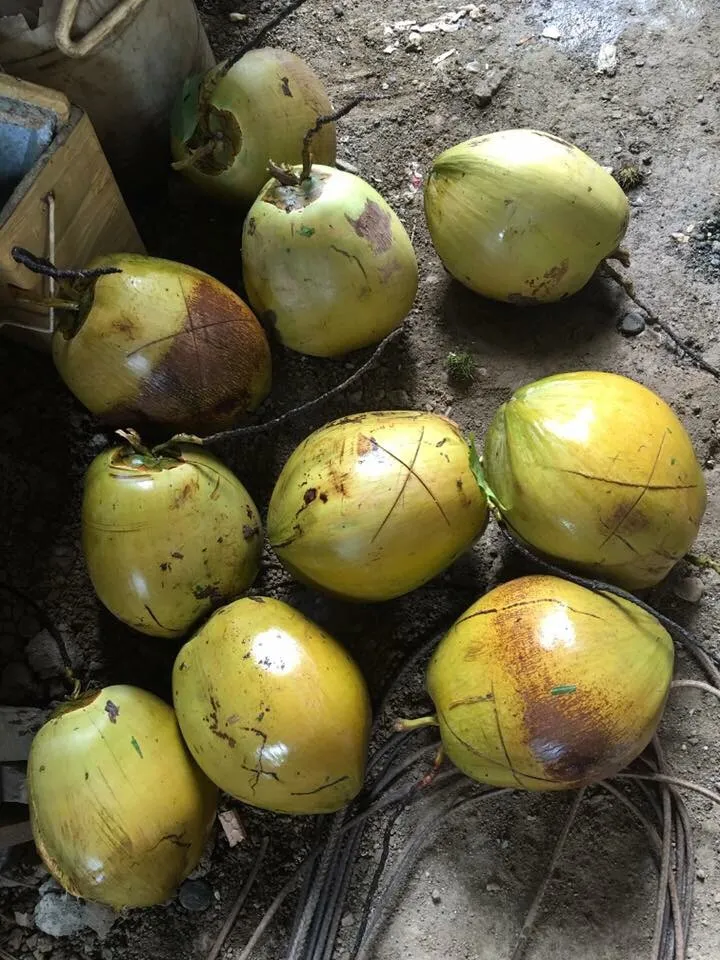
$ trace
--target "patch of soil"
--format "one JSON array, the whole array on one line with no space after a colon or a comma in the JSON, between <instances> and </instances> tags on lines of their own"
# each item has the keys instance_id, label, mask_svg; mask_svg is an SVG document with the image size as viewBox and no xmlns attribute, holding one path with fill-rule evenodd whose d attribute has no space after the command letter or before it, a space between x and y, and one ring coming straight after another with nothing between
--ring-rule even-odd
<instances>
[{"instance_id":1,"label":"patch of soil","mask_svg":"<svg viewBox=\"0 0 720 960\"><path fill-rule=\"evenodd\" d=\"M479 4L443 29L420 30L463 5L431 0L309 1L268 38L305 58L324 79L336 106L361 92L387 94L387 99L363 104L338 124L339 155L384 194L413 237L420 265L420 289L403 334L355 389L268 435L222 445L218 452L241 478L265 516L274 479L291 451L312 430L331 418L371 409L414 408L450 414L466 432L482 436L497 407L517 386L545 375L575 369L614 370L644 382L669 401L687 426L705 470L710 500L696 552L719 554L718 382L677 355L662 334L650 327L633 339L617 334L617 320L630 305L618 287L598 276L566 303L540 308L519 308L486 301L450 280L431 246L422 210L422 178L438 152L473 135L519 125L546 130L574 142L608 168L629 153L652 165L652 177L632 192L632 219L626 239L638 292L716 365L720 362L718 274L712 261L718 224L706 218L717 202L712 185L720 182L717 105L720 10L714 0L649 0L588 5L584 0L516 0ZM136 635L103 610L89 585L78 538L83 475L93 457L113 439L68 393L47 357L1 339L0 344L0 578L42 606L63 637L84 684L136 683L169 698L169 676L177 645ZM377 960L471 960L505 958L551 853L567 798L523 795L456 814L427 841L378 946ZM249 839L233 849L217 836L204 874L216 897L206 912L190 913L177 902L121 916L104 943L90 932L56 942L38 935L29 919L46 875L30 847L14 849L2 871L27 885L0 888L0 945L18 960L148 960L195 960L206 955L254 861L262 835L271 837L269 858L229 940L224 957L238 957L256 921L308 849L318 823L242 808ZM627 960L649 953L656 875L641 829L607 798L597 796L585 807L542 912L526 960L551 960L571 946L575 960ZM357 657L378 702L392 672L435 630L447 625L492 584L529 569L490 532L444 575L409 596L377 607L343 605L291 580L268 549L254 592L284 598L331 631ZM150 253L200 266L242 294L240 251L242 215L207 202L180 176L169 172L166 180L127 198ZM698 691L682 691L671 702L660 732L676 774L711 784L720 761L715 706ZM696 828L698 883L689 959L710 960L720 955L719 815L709 802L690 798ZM31 632L26 600L0 591L0 654L16 673L3 689L4 701L43 706L59 694L57 677L39 677L23 647ZM332 362L295 356L273 344L275 390L260 412L263 420L336 384L371 352ZM233 0L201 0L199 6L218 59L231 55L281 5ZM672 586L688 570L682 563L652 600L715 646L720 576L703 570L704 596L697 606L673 598ZM282 958L293 914L289 901L252 960ZM419 714L428 705L418 669L392 704L398 713ZM469 353L476 364L472 382L459 384L447 370L448 353ZM353 889L336 959L347 960L360 907ZM618 67L613 77L596 73L597 51L605 42L617 43ZM684 257L671 235L693 222L706 224ZM362 845L363 871L378 857L382 831L373 828ZM407 815L396 824L391 849L398 849L413 823ZM680 654L678 672L693 676L693 665ZM231 24L229 14L240 8L248 21Z\"/></svg>"}]
</instances>

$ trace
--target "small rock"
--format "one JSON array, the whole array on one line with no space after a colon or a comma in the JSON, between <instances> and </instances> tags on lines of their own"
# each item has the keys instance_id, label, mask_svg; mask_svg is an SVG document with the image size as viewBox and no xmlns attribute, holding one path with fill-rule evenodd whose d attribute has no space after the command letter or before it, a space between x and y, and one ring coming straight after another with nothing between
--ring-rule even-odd
<instances>
[{"instance_id":1,"label":"small rock","mask_svg":"<svg viewBox=\"0 0 720 960\"><path fill-rule=\"evenodd\" d=\"M688 739L688 743L692 746L697 746L699 742L699 738L697 737L689 737Z\"/></svg>"},{"instance_id":2,"label":"small rock","mask_svg":"<svg viewBox=\"0 0 720 960\"><path fill-rule=\"evenodd\" d=\"M207 909L213 903L213 892L209 883L202 879L196 880L186 880L181 886L179 892L179 902L185 909L191 912L201 912Z\"/></svg>"},{"instance_id":3,"label":"small rock","mask_svg":"<svg viewBox=\"0 0 720 960\"><path fill-rule=\"evenodd\" d=\"M481 66L480 61L474 60L465 64L464 69L468 72L478 74L481 70Z\"/></svg>"},{"instance_id":4,"label":"small rock","mask_svg":"<svg viewBox=\"0 0 720 960\"><path fill-rule=\"evenodd\" d=\"M232 809L221 812L218 816L219 822L229 846L232 848L246 839L247 834L242 822L237 812Z\"/></svg>"},{"instance_id":5,"label":"small rock","mask_svg":"<svg viewBox=\"0 0 720 960\"><path fill-rule=\"evenodd\" d=\"M549 39L557 40L561 38L561 33L558 27L553 25L551 25L544 28L542 32L542 37Z\"/></svg>"},{"instance_id":6,"label":"small rock","mask_svg":"<svg viewBox=\"0 0 720 960\"><path fill-rule=\"evenodd\" d=\"M697 603L702 597L704 593L704 583L697 577L687 577L677 583L674 588L674 592L677 597L690 603Z\"/></svg>"},{"instance_id":7,"label":"small rock","mask_svg":"<svg viewBox=\"0 0 720 960\"><path fill-rule=\"evenodd\" d=\"M431 898L433 903L438 904L441 902L441 895L439 889L434 889L431 893Z\"/></svg>"},{"instance_id":8,"label":"small rock","mask_svg":"<svg viewBox=\"0 0 720 960\"><path fill-rule=\"evenodd\" d=\"M505 81L510 75L511 70L492 69L487 71L482 78L478 81L473 94L475 101L479 106L485 106L489 104L494 96L500 89Z\"/></svg>"},{"instance_id":9,"label":"small rock","mask_svg":"<svg viewBox=\"0 0 720 960\"><path fill-rule=\"evenodd\" d=\"M716 253L720 253L720 241L714 239L711 243L711 250Z\"/></svg>"},{"instance_id":10,"label":"small rock","mask_svg":"<svg viewBox=\"0 0 720 960\"><path fill-rule=\"evenodd\" d=\"M491 881L486 884L486 891L490 893L496 893L501 892L502 888L500 884Z\"/></svg>"},{"instance_id":11,"label":"small rock","mask_svg":"<svg viewBox=\"0 0 720 960\"><path fill-rule=\"evenodd\" d=\"M408 52L422 52L422 42L423 38L421 34L413 30L409 35L404 49Z\"/></svg>"},{"instance_id":12,"label":"small rock","mask_svg":"<svg viewBox=\"0 0 720 960\"><path fill-rule=\"evenodd\" d=\"M336 167L341 170L355 175L359 174L359 168L350 162L341 158L337 158L335 164Z\"/></svg>"},{"instance_id":13,"label":"small rock","mask_svg":"<svg viewBox=\"0 0 720 960\"><path fill-rule=\"evenodd\" d=\"M698 868L696 872L696 878L702 882L704 882L706 878L706 872L702 868Z\"/></svg>"},{"instance_id":14,"label":"small rock","mask_svg":"<svg viewBox=\"0 0 720 960\"><path fill-rule=\"evenodd\" d=\"M32 914L18 911L14 911L14 917L15 923L20 927L28 929L33 928L34 924Z\"/></svg>"},{"instance_id":15,"label":"small rock","mask_svg":"<svg viewBox=\"0 0 720 960\"><path fill-rule=\"evenodd\" d=\"M231 12L227 15L230 22L237 23L241 23L247 21L248 15L244 13L236 12Z\"/></svg>"},{"instance_id":16,"label":"small rock","mask_svg":"<svg viewBox=\"0 0 720 960\"><path fill-rule=\"evenodd\" d=\"M339 3L335 3L332 8L334 15L338 18L343 17L345 12L343 6Z\"/></svg>"},{"instance_id":17,"label":"small rock","mask_svg":"<svg viewBox=\"0 0 720 960\"><path fill-rule=\"evenodd\" d=\"M7 949L14 953L19 952L23 942L24 936L22 931L18 925L16 928L12 930L6 944Z\"/></svg>"},{"instance_id":18,"label":"small rock","mask_svg":"<svg viewBox=\"0 0 720 960\"><path fill-rule=\"evenodd\" d=\"M42 679L48 679L64 675L65 665L56 642L47 630L43 629L30 640L26 649L27 659L34 672Z\"/></svg>"},{"instance_id":19,"label":"small rock","mask_svg":"<svg viewBox=\"0 0 720 960\"><path fill-rule=\"evenodd\" d=\"M50 892L62 892L62 889L54 877L50 876L40 885L38 892L41 897Z\"/></svg>"},{"instance_id":20,"label":"small rock","mask_svg":"<svg viewBox=\"0 0 720 960\"><path fill-rule=\"evenodd\" d=\"M609 43L603 43L600 48L597 60L596 73L604 73L608 76L614 76L617 68L617 52L615 44Z\"/></svg>"},{"instance_id":21,"label":"small rock","mask_svg":"<svg viewBox=\"0 0 720 960\"><path fill-rule=\"evenodd\" d=\"M346 912L343 916L341 920L341 926L346 928L352 926L355 921L355 916L350 912Z\"/></svg>"},{"instance_id":22,"label":"small rock","mask_svg":"<svg viewBox=\"0 0 720 960\"><path fill-rule=\"evenodd\" d=\"M76 900L66 894L48 893L41 898L34 911L34 919L36 928L52 937L60 937L73 935L86 928L94 929L100 940L105 939L118 916L112 909L100 904Z\"/></svg>"},{"instance_id":23,"label":"small rock","mask_svg":"<svg viewBox=\"0 0 720 960\"><path fill-rule=\"evenodd\" d=\"M643 332L646 327L645 315L640 310L630 310L622 317L619 323L618 328L622 333L630 336L634 336Z\"/></svg>"},{"instance_id":24,"label":"small rock","mask_svg":"<svg viewBox=\"0 0 720 960\"><path fill-rule=\"evenodd\" d=\"M97 433L92 436L88 442L89 446L93 449L100 450L108 446L108 439L104 433Z\"/></svg>"}]
</instances>

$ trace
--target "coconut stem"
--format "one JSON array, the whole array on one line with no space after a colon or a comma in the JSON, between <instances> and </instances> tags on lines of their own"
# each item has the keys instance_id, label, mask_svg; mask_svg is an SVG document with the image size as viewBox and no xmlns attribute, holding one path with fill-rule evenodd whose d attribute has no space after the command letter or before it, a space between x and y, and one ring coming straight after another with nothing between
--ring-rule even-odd
<instances>
[{"instance_id":1,"label":"coconut stem","mask_svg":"<svg viewBox=\"0 0 720 960\"><path fill-rule=\"evenodd\" d=\"M31 291L24 291L22 296L13 293L13 303L23 306L41 306L49 309L53 308L75 312L79 312L81 306L77 302L59 298L51 297L43 297L34 295Z\"/></svg>"},{"instance_id":2,"label":"coconut stem","mask_svg":"<svg viewBox=\"0 0 720 960\"><path fill-rule=\"evenodd\" d=\"M48 259L36 256L24 248L15 245L11 251L14 260L24 266L32 272L57 280L85 280L97 278L102 276L123 272L117 267L104 267L89 269L59 269Z\"/></svg>"},{"instance_id":3,"label":"coconut stem","mask_svg":"<svg viewBox=\"0 0 720 960\"><path fill-rule=\"evenodd\" d=\"M172 169L179 172L196 166L199 161L208 156L214 151L217 144L225 139L221 130L211 134L211 138L196 150L190 153L185 157L170 164Z\"/></svg>"},{"instance_id":4,"label":"coconut stem","mask_svg":"<svg viewBox=\"0 0 720 960\"><path fill-rule=\"evenodd\" d=\"M720 369L709 362L700 354L688 346L679 334L665 321L660 318L645 301L641 300L635 292L633 281L625 278L605 260L603 267L606 274L625 291L626 295L646 314L652 324L656 325L676 344L678 348L695 362L699 366L720 380Z\"/></svg>"},{"instance_id":5,"label":"coconut stem","mask_svg":"<svg viewBox=\"0 0 720 960\"><path fill-rule=\"evenodd\" d=\"M621 263L624 267L628 268L630 265L630 256L629 251L622 247L618 247L605 259L616 260Z\"/></svg>"},{"instance_id":6,"label":"coconut stem","mask_svg":"<svg viewBox=\"0 0 720 960\"><path fill-rule=\"evenodd\" d=\"M408 719L397 719L394 724L395 731L400 732L406 732L420 728L439 725L437 717L435 714L418 718Z\"/></svg>"},{"instance_id":7,"label":"coconut stem","mask_svg":"<svg viewBox=\"0 0 720 960\"><path fill-rule=\"evenodd\" d=\"M692 688L698 689L711 694L720 700L720 688L711 685L703 681L700 681L688 679L682 679L671 682L671 689Z\"/></svg>"},{"instance_id":8,"label":"coconut stem","mask_svg":"<svg viewBox=\"0 0 720 960\"><path fill-rule=\"evenodd\" d=\"M276 164L271 160L268 163L268 171L282 186L299 186L300 180L296 174L291 170Z\"/></svg>"},{"instance_id":9,"label":"coconut stem","mask_svg":"<svg viewBox=\"0 0 720 960\"><path fill-rule=\"evenodd\" d=\"M311 143L314 136L326 125L344 117L362 102L389 99L390 95L382 95L360 94L347 103L330 114L318 117L315 124L305 135L303 140L302 159L302 170L299 182L307 181L311 175L312 160L311 155Z\"/></svg>"},{"instance_id":10,"label":"coconut stem","mask_svg":"<svg viewBox=\"0 0 720 960\"><path fill-rule=\"evenodd\" d=\"M699 568L706 569L711 569L720 575L720 562L716 560L708 555L698 555L689 553L683 558L690 564Z\"/></svg>"}]
</instances>

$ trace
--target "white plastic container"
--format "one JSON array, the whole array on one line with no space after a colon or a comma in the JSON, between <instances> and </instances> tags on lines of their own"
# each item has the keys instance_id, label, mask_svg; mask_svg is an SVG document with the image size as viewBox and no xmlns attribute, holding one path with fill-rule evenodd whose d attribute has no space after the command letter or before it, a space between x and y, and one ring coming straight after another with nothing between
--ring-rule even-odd
<instances>
[{"instance_id":1,"label":"white plastic container","mask_svg":"<svg viewBox=\"0 0 720 960\"><path fill-rule=\"evenodd\" d=\"M7 73L61 91L88 114L116 176L125 183L135 185L153 176L169 163L169 120L172 104L188 76L208 70L216 62L193 0L8 0L0 9L11 13L0 17L0 64Z\"/></svg>"}]
</instances>

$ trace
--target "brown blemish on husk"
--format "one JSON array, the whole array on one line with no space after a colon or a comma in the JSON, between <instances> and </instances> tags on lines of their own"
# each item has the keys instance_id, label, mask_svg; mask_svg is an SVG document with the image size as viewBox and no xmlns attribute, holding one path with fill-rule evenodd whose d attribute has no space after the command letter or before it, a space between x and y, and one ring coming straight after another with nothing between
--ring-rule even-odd
<instances>
[{"instance_id":1,"label":"brown blemish on husk","mask_svg":"<svg viewBox=\"0 0 720 960\"><path fill-rule=\"evenodd\" d=\"M130 317L120 313L118 317L114 318L111 324L112 329L124 335L130 339L134 339L136 328L134 322Z\"/></svg>"},{"instance_id":2,"label":"brown blemish on husk","mask_svg":"<svg viewBox=\"0 0 720 960\"><path fill-rule=\"evenodd\" d=\"M290 89L289 84L289 79L287 76L281 78L281 86L282 92L284 96L292 98L293 95Z\"/></svg>"},{"instance_id":3,"label":"brown blemish on husk","mask_svg":"<svg viewBox=\"0 0 720 960\"><path fill-rule=\"evenodd\" d=\"M375 253L383 253L390 249L392 242L392 222L389 213L382 209L376 201L367 199L363 213L355 220L346 214L346 218L353 228L356 234L368 242Z\"/></svg>"},{"instance_id":4,"label":"brown blemish on husk","mask_svg":"<svg viewBox=\"0 0 720 960\"><path fill-rule=\"evenodd\" d=\"M525 702L524 713L529 749L551 778L565 782L580 782L601 777L605 771L611 772L623 763L628 751L626 743L618 742L597 705L589 704L584 697L537 699L534 694Z\"/></svg>"},{"instance_id":5,"label":"brown blemish on husk","mask_svg":"<svg viewBox=\"0 0 720 960\"><path fill-rule=\"evenodd\" d=\"M129 356L144 352L152 360L151 348L167 341L169 349L156 360L147 377L140 382L136 402L109 410L102 418L111 425L122 426L129 422L141 423L151 421L185 432L202 433L226 429L235 424L241 415L255 409L269 392L271 359L267 339L254 314L240 299L220 285L203 278L189 280L177 277L188 310L185 324L177 333L135 348Z\"/></svg>"},{"instance_id":6,"label":"brown blemish on husk","mask_svg":"<svg viewBox=\"0 0 720 960\"><path fill-rule=\"evenodd\" d=\"M211 733L212 733L220 739L225 740L232 749L236 746L236 740L224 731L219 728L218 712L219 710L219 702L211 695L209 696L211 709L206 719Z\"/></svg>"},{"instance_id":7,"label":"brown blemish on husk","mask_svg":"<svg viewBox=\"0 0 720 960\"><path fill-rule=\"evenodd\" d=\"M374 447L373 443L373 439L368 437L363 434L359 434L357 441L357 455L361 457L365 456L372 451Z\"/></svg>"}]
</instances>

